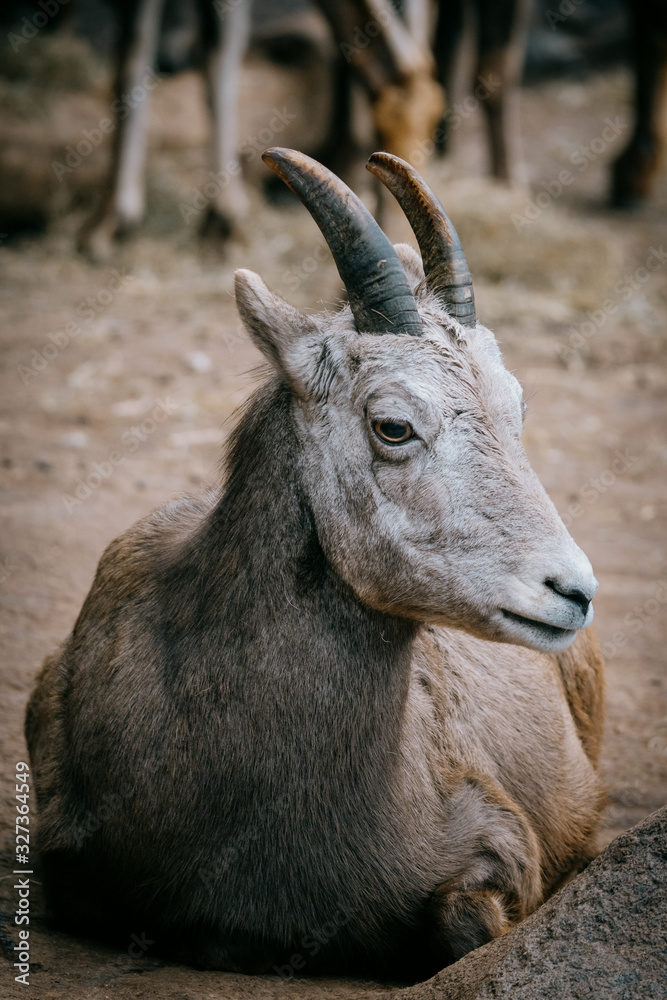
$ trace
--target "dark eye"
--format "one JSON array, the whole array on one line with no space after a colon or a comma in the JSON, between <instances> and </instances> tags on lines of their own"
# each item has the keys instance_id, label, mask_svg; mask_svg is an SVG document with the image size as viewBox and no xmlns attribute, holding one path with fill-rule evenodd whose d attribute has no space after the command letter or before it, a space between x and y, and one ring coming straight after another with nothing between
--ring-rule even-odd
<instances>
[{"instance_id":1,"label":"dark eye","mask_svg":"<svg viewBox=\"0 0 667 1000\"><path fill-rule=\"evenodd\" d=\"M411 439L414 435L412 427L409 423L400 421L385 420L374 422L373 428L378 437L384 441L391 444L401 444Z\"/></svg>"}]
</instances>

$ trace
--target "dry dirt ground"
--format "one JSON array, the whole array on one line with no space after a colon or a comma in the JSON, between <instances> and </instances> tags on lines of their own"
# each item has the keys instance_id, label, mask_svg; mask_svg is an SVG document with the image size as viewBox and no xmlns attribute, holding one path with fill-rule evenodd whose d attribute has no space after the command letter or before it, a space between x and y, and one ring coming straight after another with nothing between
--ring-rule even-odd
<instances>
[{"instance_id":1,"label":"dry dirt ground","mask_svg":"<svg viewBox=\"0 0 667 1000\"><path fill-rule=\"evenodd\" d=\"M178 492L196 490L213 479L236 410L257 380L258 356L240 329L231 294L233 268L248 265L297 306L314 309L336 302L338 278L315 226L301 207L269 207L253 187L247 231L223 255L196 242L197 215L185 222L179 209L206 180L205 127L198 79L186 75L155 88L147 225L105 266L94 266L76 254L73 240L107 157L103 144L66 175L61 187L50 175L50 163L105 114L103 83L89 93L37 84L3 84L6 110L2 124L4 187L31 179L59 211L45 236L0 246L3 365L0 399L2 514L0 581L2 672L2 874L0 902L14 940L14 764L27 758L21 725L26 701L43 658L70 630L106 543L145 513ZM474 107L454 133L455 149L447 162L424 167L461 233L475 280L479 317L499 335L508 366L520 376L530 398L525 440L532 461L576 539L590 556L600 580L595 622L607 654L608 717L602 765L610 796L601 838L603 844L665 802L667 787L667 702L663 660L667 590L667 543L665 537L665 319L667 308L667 176L661 175L650 205L631 215L612 214L603 207L608 163L626 141L629 81L620 71L579 82L551 82L523 94L524 157L530 190L509 191L484 180L482 114ZM31 987L16 985L8 963L2 969L2 996L52 998L357 997L385 993L389 984L222 975L166 965L135 946L122 953L54 933L45 925L36 867L31 889ZM255 136L284 104L295 117L264 144L300 144L299 127L313 127L312 108L251 68L246 73L245 135ZM256 154L244 158L251 179L261 173ZM558 176L565 169L572 178L558 194Z\"/></svg>"}]
</instances>

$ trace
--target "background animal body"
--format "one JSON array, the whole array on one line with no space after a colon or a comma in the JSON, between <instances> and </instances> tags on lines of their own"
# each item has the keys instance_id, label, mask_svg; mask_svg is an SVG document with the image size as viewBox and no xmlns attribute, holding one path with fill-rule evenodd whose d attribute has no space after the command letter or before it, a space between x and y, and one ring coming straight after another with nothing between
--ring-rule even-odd
<instances>
[{"instance_id":1,"label":"background animal body","mask_svg":"<svg viewBox=\"0 0 667 1000\"><path fill-rule=\"evenodd\" d=\"M490 173L499 180L516 183L521 173L518 104L529 20L534 7L530 0L477 1L467 4L462 0L406 0L401 4L363 0L316 0L318 10L324 15L336 53L330 56L332 101L327 137L317 155L339 172L348 173L361 151L353 123L352 86L359 83L370 100L373 133L371 145L410 159L415 150L429 148L443 154L450 131L444 98L451 102L464 25L472 19L475 51L472 89L482 108L488 131ZM199 0L188 20L176 1L170 5L177 53L179 20L186 20L181 30L204 69L211 120L211 174L222 177L237 160L240 69L251 37L253 17L270 32L291 32L305 11L295 0L281 4L280 13L252 3L212 4ZM630 142L614 164L610 198L616 207L633 207L648 196L665 143L667 96L667 25L663 6L654 0L631 5L635 83L635 124ZM97 214L83 230L81 245L99 259L110 255L112 239L140 222L145 212L144 178L149 104L147 98L117 123L110 177ZM137 5L119 4L117 8L121 23L117 59L116 95L132 92L158 57L165 0L143 0ZM205 232L225 241L235 227L241 229L248 212L241 173L234 168L208 207ZM559 15L548 9L554 27ZM178 54L166 62L178 67ZM188 60L186 43L180 61Z\"/></svg>"},{"instance_id":2,"label":"background animal body","mask_svg":"<svg viewBox=\"0 0 667 1000\"><path fill-rule=\"evenodd\" d=\"M464 119L477 112L487 127L485 169L501 181L525 181L527 173L519 139L519 86L522 76L533 80L546 74L578 73L630 53L635 80L633 133L615 153L610 194L614 205L634 208L649 196L665 143L665 60L667 24L659 0L643 0L626 11L621 0L597 0L596 4L550 7L548 1L506 0L502 3L412 0L395 7L387 0L296 0L214 3L203 0L143 0L138 4L89 0L51 5L49 15L26 0L15 0L3 14L12 51L7 53L11 74L19 73L25 48L43 26L45 35L66 20L102 52L109 52L112 37L115 84L111 118L104 117L105 129L92 128L92 141L81 137L54 159L56 178L40 176L37 163L26 178L15 170L11 155L0 172L21 190L19 198L0 198L0 222L9 230L40 228L52 213L66 210L83 197L98 206L81 228L79 244L97 261L111 257L115 238L140 225L146 209L145 179L154 92L164 75L198 67L204 82L209 146L204 203L184 208L187 221L196 215L200 231L224 244L233 229L241 236L248 203L242 173L259 182L252 165L262 144L255 136L241 138L239 127L240 88L249 84L248 62L257 76L257 60L270 59L305 97L284 121L273 111L267 131L283 142L285 128L296 133L289 139L356 183L365 158L374 148L385 148L421 165L430 154L443 152ZM90 153L105 155L111 145L111 163L96 177L94 196L84 190ZM262 88L245 98L261 104L266 92ZM308 100L317 104L317 113L308 110ZM85 147L83 157L71 150Z\"/></svg>"},{"instance_id":3,"label":"background animal body","mask_svg":"<svg viewBox=\"0 0 667 1000\"><path fill-rule=\"evenodd\" d=\"M444 92L451 87L464 21L464 1L431 5L423 0L408 0L402 5L347 0L318 0L316 6L327 22L334 51L326 53L330 62L332 101L328 131L318 157L346 174L360 155L358 134L353 121L352 86L359 83L370 101L373 130L371 145L407 157L428 143L443 152L447 133ZM211 175L227 179L208 207L204 231L225 240L234 228L241 230L247 211L242 175L230 166L237 162L239 139L238 116L240 70L251 36L254 18L267 34L303 31L302 15L314 12L308 4L286 3L268 13L267 5L247 3L211 4L200 0L185 18L177 3L166 7L175 21L166 37L178 40L179 20L186 20L180 35L190 36L190 48L165 60L172 69L192 57L203 66L211 121ZM477 88L486 89L482 103L488 126L492 175L506 181L515 177L518 155L516 94L522 68L529 0L507 0L501 5L475 3ZM81 245L97 259L109 257L112 239L140 222L144 214L144 178L149 105L148 98L117 121L110 176L98 211L82 232ZM140 85L147 68L157 64L165 0L143 0L139 5L117 4L120 22L116 86L117 101ZM327 48L318 40L323 57Z\"/></svg>"}]
</instances>

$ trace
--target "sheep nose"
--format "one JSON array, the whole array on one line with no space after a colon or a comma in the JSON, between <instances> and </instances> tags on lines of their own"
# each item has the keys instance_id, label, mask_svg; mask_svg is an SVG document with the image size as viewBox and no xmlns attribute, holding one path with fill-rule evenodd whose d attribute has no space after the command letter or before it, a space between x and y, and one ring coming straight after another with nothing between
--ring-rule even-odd
<instances>
[{"instance_id":1,"label":"sheep nose","mask_svg":"<svg viewBox=\"0 0 667 1000\"><path fill-rule=\"evenodd\" d=\"M569 586L562 581L551 579L547 579L544 584L554 592L578 605L581 610L583 616L586 617L595 589L597 589L597 582L595 582L595 588L591 587L589 596L576 586Z\"/></svg>"}]
</instances>

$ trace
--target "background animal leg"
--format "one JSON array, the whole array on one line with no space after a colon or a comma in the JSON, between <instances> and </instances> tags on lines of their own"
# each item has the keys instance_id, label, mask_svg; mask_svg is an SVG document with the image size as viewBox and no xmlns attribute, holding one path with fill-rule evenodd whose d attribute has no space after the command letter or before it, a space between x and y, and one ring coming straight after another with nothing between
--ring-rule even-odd
<instances>
[{"instance_id":1,"label":"background animal leg","mask_svg":"<svg viewBox=\"0 0 667 1000\"><path fill-rule=\"evenodd\" d=\"M528 4L523 0L477 0L477 32L478 58L476 75L473 87L474 95L479 101L486 117L490 147L491 173L497 179L512 183L518 181L518 168L520 161L520 139L518 115L519 84L523 65Z\"/></svg>"},{"instance_id":2,"label":"background animal leg","mask_svg":"<svg viewBox=\"0 0 667 1000\"><path fill-rule=\"evenodd\" d=\"M241 66L249 40L252 4L248 1L227 6L216 19L213 27L215 42L207 56L205 69L211 117L212 169L215 175L217 192L210 204L204 226L204 233L224 240L228 238L247 213L247 197L244 189L238 154L239 133L238 112Z\"/></svg>"},{"instance_id":3,"label":"background animal leg","mask_svg":"<svg viewBox=\"0 0 667 1000\"><path fill-rule=\"evenodd\" d=\"M442 0L437 5L437 15L433 48L436 65L437 78L442 86L449 109L453 101L456 61L464 25L464 9L462 0ZM435 150L440 155L444 155L448 150L448 144L450 137L449 120L451 116L446 109L435 132Z\"/></svg>"},{"instance_id":4,"label":"background animal leg","mask_svg":"<svg viewBox=\"0 0 667 1000\"><path fill-rule=\"evenodd\" d=\"M662 3L648 1L629 5L634 20L633 63L635 78L635 125L629 144L613 164L611 203L616 208L631 208L647 197L664 150L667 110L667 11Z\"/></svg>"},{"instance_id":5,"label":"background animal leg","mask_svg":"<svg viewBox=\"0 0 667 1000\"><path fill-rule=\"evenodd\" d=\"M145 192L144 179L150 94L155 84L154 70L159 38L160 24L165 0L142 0L134 10L132 4L123 5L119 45L118 72L115 85L116 126L112 156L112 163L107 195L103 199L100 209L80 235L79 245L96 259L104 260L111 254L114 237L140 223L145 211Z\"/></svg>"}]
</instances>

